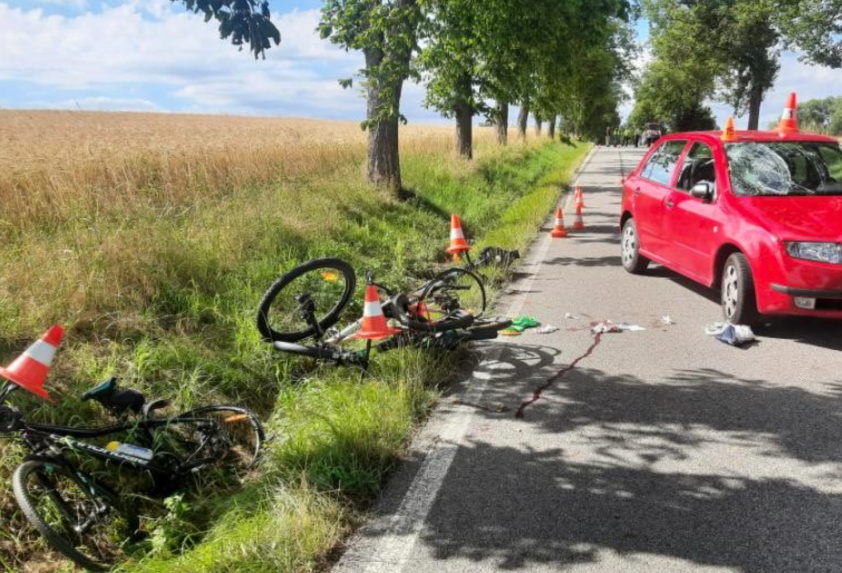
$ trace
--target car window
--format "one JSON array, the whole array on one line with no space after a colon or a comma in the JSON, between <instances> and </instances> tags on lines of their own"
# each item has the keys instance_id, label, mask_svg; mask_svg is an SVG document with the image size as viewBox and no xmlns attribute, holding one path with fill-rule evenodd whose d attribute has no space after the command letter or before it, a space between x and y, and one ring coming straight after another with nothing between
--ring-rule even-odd
<instances>
[{"instance_id":1,"label":"car window","mask_svg":"<svg viewBox=\"0 0 842 573\"><path fill-rule=\"evenodd\" d=\"M831 178L837 181L842 181L842 154L839 153L839 150L829 146L820 146L818 149L819 154L827 166Z\"/></svg>"},{"instance_id":2,"label":"car window","mask_svg":"<svg viewBox=\"0 0 842 573\"><path fill-rule=\"evenodd\" d=\"M726 154L728 158L731 183L734 193L741 196L833 195L842 195L842 150L838 145L814 142L744 142L726 145Z\"/></svg>"},{"instance_id":3,"label":"car window","mask_svg":"<svg viewBox=\"0 0 842 573\"><path fill-rule=\"evenodd\" d=\"M695 143L685 158L682 165L677 187L682 190L689 191L697 184L703 182L709 183L714 191L716 186L716 172L712 149L707 145L703 143Z\"/></svg>"},{"instance_id":4,"label":"car window","mask_svg":"<svg viewBox=\"0 0 842 573\"><path fill-rule=\"evenodd\" d=\"M645 165L641 175L646 178L662 185L669 186L671 182L673 173L683 150L686 145L686 141L668 141L658 148Z\"/></svg>"}]
</instances>

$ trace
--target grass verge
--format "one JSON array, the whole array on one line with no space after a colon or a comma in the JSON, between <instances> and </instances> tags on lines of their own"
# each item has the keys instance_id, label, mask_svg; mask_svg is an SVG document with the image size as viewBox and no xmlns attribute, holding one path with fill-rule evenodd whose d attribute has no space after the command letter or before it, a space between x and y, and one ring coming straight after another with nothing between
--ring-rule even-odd
<instances>
[{"instance_id":1,"label":"grass verge","mask_svg":"<svg viewBox=\"0 0 842 573\"><path fill-rule=\"evenodd\" d=\"M249 185L172 206L152 188L134 197L124 211L83 209L72 201L56 206L61 224L18 231L0 246L0 289L12 294L0 299L0 357L5 361L54 320L71 326L51 384L56 406L21 399L22 410L41 420L81 424L103 416L78 398L82 391L107 375L119 375L124 386L173 400L180 409L211 402L243 403L263 415L274 437L260 471L235 493L189 490L167 513L143 516L153 535L123 570L140 572L245 573L316 571L323 566L330 551L353 527L401 456L414 424L428 412L436 398L436 385L446 382L458 355L442 358L411 349L377 357L371 376L360 382L358 371L326 367L303 368L300 361L283 359L261 342L252 321L262 291L284 270L318 255L348 259L358 270L372 268L384 284L404 285L408 276L443 261L450 213L460 213L466 232L479 245L525 249L558 197L560 188L589 148L546 143L501 149L482 145L472 165L453 158L439 146L418 147L404 157L404 178L413 196L399 203L360 182L358 160L330 164L330 170L260 185ZM20 452L4 441L0 446L0 508L2 512L0 555L21 571L59 571L17 511L8 485Z\"/></svg>"}]
</instances>

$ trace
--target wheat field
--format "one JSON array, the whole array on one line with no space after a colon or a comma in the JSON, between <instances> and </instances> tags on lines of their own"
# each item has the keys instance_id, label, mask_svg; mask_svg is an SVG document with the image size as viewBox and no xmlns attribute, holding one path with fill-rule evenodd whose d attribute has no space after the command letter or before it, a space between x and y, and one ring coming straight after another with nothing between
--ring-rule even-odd
<instances>
[{"instance_id":1,"label":"wheat field","mask_svg":"<svg viewBox=\"0 0 842 573\"><path fill-rule=\"evenodd\" d=\"M337 170L341 166L364 160L366 136L358 123L304 119L165 114L56 111L0 111L0 225L0 235L34 225L59 223L77 207L98 212L114 210L123 211L146 190L154 189L157 202L181 204L220 194L251 184L300 178ZM444 126L409 126L402 130L402 147L405 152L443 152L451 147L451 128ZM491 129L478 129L479 141L491 139Z\"/></svg>"}]
</instances>

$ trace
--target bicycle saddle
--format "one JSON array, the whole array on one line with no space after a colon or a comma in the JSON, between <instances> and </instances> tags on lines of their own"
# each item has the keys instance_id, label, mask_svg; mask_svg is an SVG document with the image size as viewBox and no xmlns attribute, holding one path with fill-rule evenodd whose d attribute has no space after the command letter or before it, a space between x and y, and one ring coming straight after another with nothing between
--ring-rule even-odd
<instances>
[{"instance_id":1,"label":"bicycle saddle","mask_svg":"<svg viewBox=\"0 0 842 573\"><path fill-rule=\"evenodd\" d=\"M132 389L120 390L117 387L117 378L111 377L100 384L84 393L81 397L83 401L94 400L113 413L118 416L130 411L136 414L141 412L145 403L145 398L142 393Z\"/></svg>"}]
</instances>

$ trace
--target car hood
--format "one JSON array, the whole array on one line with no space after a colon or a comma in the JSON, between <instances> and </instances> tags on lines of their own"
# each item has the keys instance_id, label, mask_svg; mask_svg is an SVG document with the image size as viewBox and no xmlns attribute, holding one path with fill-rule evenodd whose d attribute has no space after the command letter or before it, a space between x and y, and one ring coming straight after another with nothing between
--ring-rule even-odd
<instances>
[{"instance_id":1,"label":"car hood","mask_svg":"<svg viewBox=\"0 0 842 573\"><path fill-rule=\"evenodd\" d=\"M759 224L783 240L827 240L842 241L842 196L812 196L778 197L764 196L739 198L738 202L746 214L753 215Z\"/></svg>"}]
</instances>

